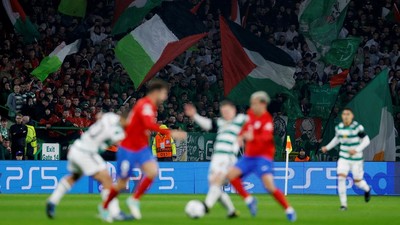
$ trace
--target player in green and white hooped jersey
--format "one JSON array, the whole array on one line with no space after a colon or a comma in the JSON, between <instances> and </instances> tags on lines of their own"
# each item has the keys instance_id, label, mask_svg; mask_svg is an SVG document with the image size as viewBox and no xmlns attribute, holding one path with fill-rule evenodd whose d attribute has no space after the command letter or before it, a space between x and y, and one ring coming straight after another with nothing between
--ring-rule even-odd
<instances>
[{"instance_id":1,"label":"player in green and white hooped jersey","mask_svg":"<svg viewBox=\"0 0 400 225\"><path fill-rule=\"evenodd\" d=\"M214 206L217 200L219 200L227 210L229 218L233 218L238 216L229 195L222 190L222 186L226 181L226 177L229 170L237 161L237 154L239 150L239 146L237 138L247 118L245 114L237 114L235 105L232 102L225 100L220 103L220 108L221 118L214 120L198 115L196 109L193 105L185 105L185 111L186 115L192 118L199 126L208 131L214 128L218 128L218 131L214 146L214 151L211 160L208 179L209 181L209 190L204 203L206 207L207 211Z\"/></svg>"},{"instance_id":2,"label":"player in green and white hooped jersey","mask_svg":"<svg viewBox=\"0 0 400 225\"><path fill-rule=\"evenodd\" d=\"M363 150L369 145L370 141L369 137L366 134L362 125L353 120L354 114L350 108L345 108L342 113L342 122L335 127L335 136L329 144L321 149L323 153L325 153L333 148L340 143L339 159L337 163L338 185L338 192L341 204L340 210L347 210L346 178L350 170L352 173L355 185L365 192L364 197L366 202L369 202L370 198L370 187L363 178L364 173L363 166Z\"/></svg>"}]
</instances>

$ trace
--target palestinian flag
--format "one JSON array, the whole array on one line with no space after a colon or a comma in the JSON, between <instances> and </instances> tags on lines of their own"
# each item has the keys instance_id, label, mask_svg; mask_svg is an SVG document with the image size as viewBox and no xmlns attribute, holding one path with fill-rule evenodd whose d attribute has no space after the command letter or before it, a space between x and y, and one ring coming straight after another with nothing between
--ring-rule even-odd
<instances>
[{"instance_id":1,"label":"palestinian flag","mask_svg":"<svg viewBox=\"0 0 400 225\"><path fill-rule=\"evenodd\" d=\"M26 15L22 7L18 1L19 0L2 0L2 3L7 14L10 20L18 34L22 35L25 43L31 43L33 42L40 37L40 35L35 26L34 26Z\"/></svg>"},{"instance_id":2,"label":"palestinian flag","mask_svg":"<svg viewBox=\"0 0 400 225\"><path fill-rule=\"evenodd\" d=\"M61 0L61 1L58 7L58 11L63 14L76 17L85 17L87 5L87 0Z\"/></svg>"},{"instance_id":3,"label":"palestinian flag","mask_svg":"<svg viewBox=\"0 0 400 225\"><path fill-rule=\"evenodd\" d=\"M161 4L162 0L116 0L115 5L112 34L115 35L124 33L132 29L139 24L148 13L154 8Z\"/></svg>"},{"instance_id":4,"label":"palestinian flag","mask_svg":"<svg viewBox=\"0 0 400 225\"><path fill-rule=\"evenodd\" d=\"M65 42L63 42L52 51L48 56L43 59L38 67L31 72L32 75L36 77L40 80L43 81L47 78L49 74L57 71L61 66L63 62L67 55L73 54L78 52L80 44L80 40L76 40L76 41L68 45L67 46Z\"/></svg>"},{"instance_id":5,"label":"palestinian flag","mask_svg":"<svg viewBox=\"0 0 400 225\"><path fill-rule=\"evenodd\" d=\"M224 94L238 104L248 104L249 96L254 92L260 90L266 91L271 95L286 92L294 86L295 82L293 75L295 71L295 64L292 58L285 52L281 49L254 35L250 32L244 29L239 25L232 21L226 20L220 16L221 43L224 85Z\"/></svg>"},{"instance_id":6,"label":"palestinian flag","mask_svg":"<svg viewBox=\"0 0 400 225\"><path fill-rule=\"evenodd\" d=\"M178 56L201 39L206 36L204 25L187 9L174 2L164 2L159 13L155 15L149 20L139 26L119 41L115 49L116 55L130 76L136 87L140 87L145 82L149 80L160 70Z\"/></svg>"},{"instance_id":7,"label":"palestinian flag","mask_svg":"<svg viewBox=\"0 0 400 225\"><path fill-rule=\"evenodd\" d=\"M338 87L336 86L341 86L346 80L349 74L349 70L347 69L346 69L341 72L331 77L330 81L329 82L331 88Z\"/></svg>"},{"instance_id":8,"label":"palestinian flag","mask_svg":"<svg viewBox=\"0 0 400 225\"><path fill-rule=\"evenodd\" d=\"M240 25L241 25L241 18L239 5L238 0L231 0L231 14L230 19L236 23Z\"/></svg>"}]
</instances>

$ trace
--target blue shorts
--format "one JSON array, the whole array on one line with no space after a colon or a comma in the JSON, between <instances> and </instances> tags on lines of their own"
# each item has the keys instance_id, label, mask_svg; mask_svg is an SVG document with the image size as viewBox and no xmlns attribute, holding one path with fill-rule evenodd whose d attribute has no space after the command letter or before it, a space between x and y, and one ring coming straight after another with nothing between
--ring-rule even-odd
<instances>
[{"instance_id":1,"label":"blue shorts","mask_svg":"<svg viewBox=\"0 0 400 225\"><path fill-rule=\"evenodd\" d=\"M246 176L250 174L250 173L254 173L261 178L264 174L273 174L273 163L272 161L262 157L250 157L244 156L236 163L235 167L239 168L242 172L242 176Z\"/></svg>"},{"instance_id":2,"label":"blue shorts","mask_svg":"<svg viewBox=\"0 0 400 225\"><path fill-rule=\"evenodd\" d=\"M118 177L123 179L131 177L133 173L133 169L137 166L138 167L140 167L145 163L149 161L155 161L155 159L149 146L144 147L140 151L136 152L130 151L120 146L118 147L117 156L117 169L116 167Z\"/></svg>"}]
</instances>

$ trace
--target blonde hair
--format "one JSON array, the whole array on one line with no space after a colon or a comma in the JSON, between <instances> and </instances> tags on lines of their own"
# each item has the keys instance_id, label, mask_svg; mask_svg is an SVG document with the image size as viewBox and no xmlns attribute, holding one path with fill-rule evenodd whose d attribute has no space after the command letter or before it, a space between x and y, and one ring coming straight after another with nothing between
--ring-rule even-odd
<instances>
[{"instance_id":1,"label":"blonde hair","mask_svg":"<svg viewBox=\"0 0 400 225\"><path fill-rule=\"evenodd\" d=\"M254 92L251 96L251 100L254 99L258 99L262 102L264 102L268 104L270 103L270 98L268 94L264 91L256 91L258 92Z\"/></svg>"}]
</instances>

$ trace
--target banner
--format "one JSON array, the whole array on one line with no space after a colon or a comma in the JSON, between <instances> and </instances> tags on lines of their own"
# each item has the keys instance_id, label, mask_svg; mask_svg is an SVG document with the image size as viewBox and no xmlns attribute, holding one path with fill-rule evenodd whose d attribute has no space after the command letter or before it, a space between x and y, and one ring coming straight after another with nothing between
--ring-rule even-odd
<instances>
[{"instance_id":1,"label":"banner","mask_svg":"<svg viewBox=\"0 0 400 225\"><path fill-rule=\"evenodd\" d=\"M55 188L62 177L67 174L67 161L0 161L0 193L5 194L13 194L17 193L30 194L43 193L50 194ZM208 184L207 180L209 163L205 162L181 163L174 162L170 163L160 163L158 176L148 193L159 194L205 194L208 189ZM333 195L337 194L337 182L336 163L330 162L323 163L317 162L291 162L289 165L288 175L289 179L288 194L326 194ZM377 195L400 195L400 162L365 162L365 179L372 189L372 194ZM99 193L102 187L99 183L91 178L83 177L71 190L72 193ZM244 178L243 182L246 189L251 193L266 193L260 181L254 174ZM274 163L274 170L275 180L277 187L284 188L285 163ZM130 179L125 192L132 192L136 184L143 176L142 171L137 168L133 168L134 174ZM363 191L354 186L352 178L350 176L347 180L348 195L362 195ZM116 163L107 163L109 172L113 178L114 183L116 180ZM233 193L236 191L229 185L225 185L224 190L229 193Z\"/></svg>"},{"instance_id":2,"label":"banner","mask_svg":"<svg viewBox=\"0 0 400 225\"><path fill-rule=\"evenodd\" d=\"M60 158L60 145L57 143L43 143L42 146L42 160L59 160Z\"/></svg>"},{"instance_id":3,"label":"banner","mask_svg":"<svg viewBox=\"0 0 400 225\"><path fill-rule=\"evenodd\" d=\"M322 86L316 85L309 85L310 97L311 108L310 115L312 117L319 117L323 119L328 119L332 109L336 101L340 87L340 86L333 88L331 88L329 84L327 84Z\"/></svg>"},{"instance_id":4,"label":"banner","mask_svg":"<svg viewBox=\"0 0 400 225\"><path fill-rule=\"evenodd\" d=\"M211 156L213 151L215 138L216 138L216 134L214 133L189 133L187 139L187 161L195 162L198 161L207 161L211 160Z\"/></svg>"},{"instance_id":5,"label":"banner","mask_svg":"<svg viewBox=\"0 0 400 225\"><path fill-rule=\"evenodd\" d=\"M310 155L310 152L314 150L315 151L321 138L322 130L322 122L320 118L300 118L296 120L295 127L296 131L295 132L295 149L297 152L299 148L304 148L304 151L305 149L307 155Z\"/></svg>"}]
</instances>

